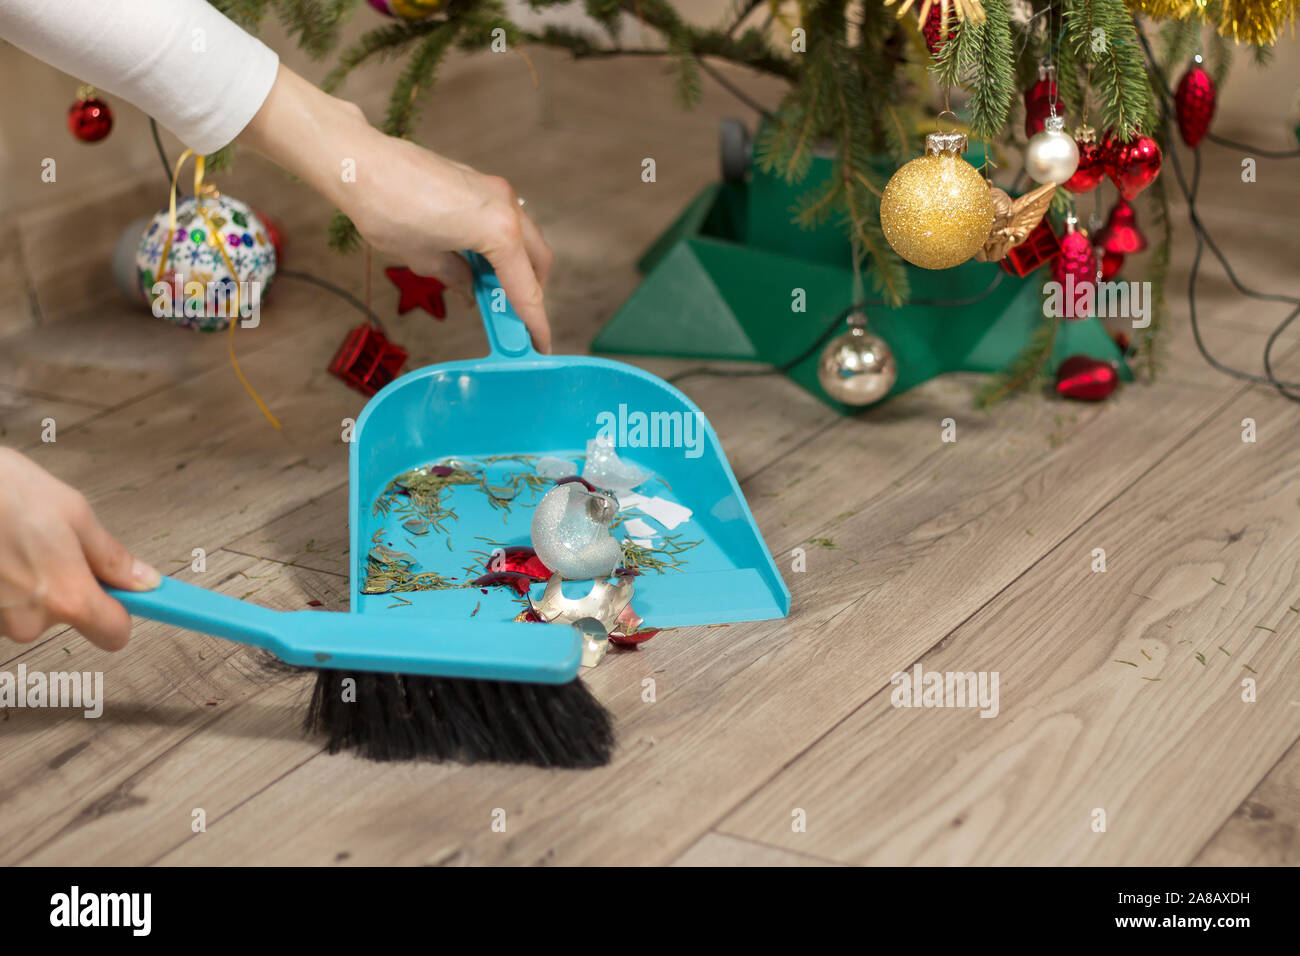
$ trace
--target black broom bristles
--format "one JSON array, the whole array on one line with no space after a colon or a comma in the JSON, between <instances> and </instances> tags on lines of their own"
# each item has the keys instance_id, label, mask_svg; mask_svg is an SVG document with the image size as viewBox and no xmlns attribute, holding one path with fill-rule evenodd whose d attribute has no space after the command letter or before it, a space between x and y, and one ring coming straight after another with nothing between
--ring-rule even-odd
<instances>
[{"instance_id":1,"label":"black broom bristles","mask_svg":"<svg viewBox=\"0 0 1300 956\"><path fill-rule=\"evenodd\" d=\"M611 715L579 679L558 685L351 672L319 669L305 725L309 731L326 733L331 754L349 748L370 759L382 761L420 759L513 763L560 768L587 768L608 764L613 753L614 735ZM348 678L356 683L348 688L343 684Z\"/></svg>"}]
</instances>

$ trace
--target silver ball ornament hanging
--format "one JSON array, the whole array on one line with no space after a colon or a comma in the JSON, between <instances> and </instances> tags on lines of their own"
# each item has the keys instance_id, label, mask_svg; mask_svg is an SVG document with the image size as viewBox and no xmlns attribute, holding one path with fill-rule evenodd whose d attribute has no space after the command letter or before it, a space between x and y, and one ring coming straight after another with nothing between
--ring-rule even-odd
<instances>
[{"instance_id":1,"label":"silver ball ornament hanging","mask_svg":"<svg viewBox=\"0 0 1300 956\"><path fill-rule=\"evenodd\" d=\"M1037 133L1029 140L1025 154L1025 171L1035 181L1045 184L1049 183L1060 184L1070 179L1077 170L1079 162L1079 150L1074 138L1064 132L1064 118L1052 115L1045 120L1044 129Z\"/></svg>"},{"instance_id":2,"label":"silver ball ornament hanging","mask_svg":"<svg viewBox=\"0 0 1300 956\"><path fill-rule=\"evenodd\" d=\"M884 340L868 332L866 316L858 311L848 317L849 330L830 341L823 351L818 366L818 378L822 388L833 399L846 405L865 406L880 401L890 392L898 377L897 365L892 351Z\"/></svg>"},{"instance_id":3,"label":"silver ball ornament hanging","mask_svg":"<svg viewBox=\"0 0 1300 956\"><path fill-rule=\"evenodd\" d=\"M140 275L136 263L137 251L145 231L150 224L150 217L144 217L133 221L123 230L115 244L110 259L111 275L119 291L126 300L138 304L147 302L153 297L142 289Z\"/></svg>"}]
</instances>

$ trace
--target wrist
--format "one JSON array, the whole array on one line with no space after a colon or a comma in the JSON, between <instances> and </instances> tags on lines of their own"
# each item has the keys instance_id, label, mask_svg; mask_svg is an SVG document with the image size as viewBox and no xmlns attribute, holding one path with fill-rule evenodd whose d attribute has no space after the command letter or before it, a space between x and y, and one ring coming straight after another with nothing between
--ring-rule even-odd
<instances>
[{"instance_id":1,"label":"wrist","mask_svg":"<svg viewBox=\"0 0 1300 956\"><path fill-rule=\"evenodd\" d=\"M368 123L359 107L355 104L326 93L282 65L274 85L262 107L237 140L295 175L345 212L352 216L356 187L362 175L362 154L367 152L375 138L384 136Z\"/></svg>"}]
</instances>

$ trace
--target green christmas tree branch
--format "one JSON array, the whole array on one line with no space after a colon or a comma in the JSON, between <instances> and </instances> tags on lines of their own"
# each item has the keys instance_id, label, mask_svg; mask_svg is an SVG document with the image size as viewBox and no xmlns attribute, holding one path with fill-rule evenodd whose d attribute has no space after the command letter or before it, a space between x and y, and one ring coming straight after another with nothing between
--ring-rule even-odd
<instances>
[{"instance_id":1,"label":"green christmas tree branch","mask_svg":"<svg viewBox=\"0 0 1300 956\"><path fill-rule=\"evenodd\" d=\"M320 60L337 46L341 27L356 0L279 0L277 11L291 38L296 36L299 47L314 59Z\"/></svg>"},{"instance_id":2,"label":"green christmas tree branch","mask_svg":"<svg viewBox=\"0 0 1300 956\"><path fill-rule=\"evenodd\" d=\"M256 32L268 13L272 0L209 0L210 4L238 25L252 32Z\"/></svg>"},{"instance_id":3,"label":"green christmas tree branch","mask_svg":"<svg viewBox=\"0 0 1300 956\"><path fill-rule=\"evenodd\" d=\"M459 33L459 24L452 20L440 24L428 32L419 43L394 85L382 128L386 134L402 138L408 138L419 111L422 99L431 92L437 68Z\"/></svg>"},{"instance_id":4,"label":"green christmas tree branch","mask_svg":"<svg viewBox=\"0 0 1300 956\"><path fill-rule=\"evenodd\" d=\"M351 73L357 68L370 62L381 62L403 54L416 42L445 25L446 20L440 17L422 21L389 23L366 32L351 46L341 53L335 66L327 75L321 85L326 92L336 92Z\"/></svg>"},{"instance_id":5,"label":"green christmas tree branch","mask_svg":"<svg viewBox=\"0 0 1300 956\"><path fill-rule=\"evenodd\" d=\"M943 45L932 69L937 81L944 88L959 86L971 88L971 96L968 104L970 128L977 138L991 140L999 137L1005 129L1015 89L1016 66L1013 57L1009 12L1006 0L985 0L986 19L981 24L966 19L959 24L955 35Z\"/></svg>"},{"instance_id":6,"label":"green christmas tree branch","mask_svg":"<svg viewBox=\"0 0 1300 956\"><path fill-rule=\"evenodd\" d=\"M1088 65L1093 88L1100 102L1101 125L1113 128L1122 140L1131 139L1141 127L1151 128L1154 124L1154 103L1143 57L1139 47L1133 17L1123 0L1065 0L1064 19L1066 30L1065 41L1080 64Z\"/></svg>"}]
</instances>

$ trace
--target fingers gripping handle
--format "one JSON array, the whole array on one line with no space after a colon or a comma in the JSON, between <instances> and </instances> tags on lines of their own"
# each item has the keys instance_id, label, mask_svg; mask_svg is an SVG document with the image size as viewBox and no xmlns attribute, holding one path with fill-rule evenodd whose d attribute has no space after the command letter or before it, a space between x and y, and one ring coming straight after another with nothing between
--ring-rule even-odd
<instances>
[{"instance_id":1,"label":"fingers gripping handle","mask_svg":"<svg viewBox=\"0 0 1300 956\"><path fill-rule=\"evenodd\" d=\"M464 254L472 270L474 278L474 292L493 356L512 357L524 357L535 354L527 328L509 302L492 267L482 255L468 250Z\"/></svg>"}]
</instances>

